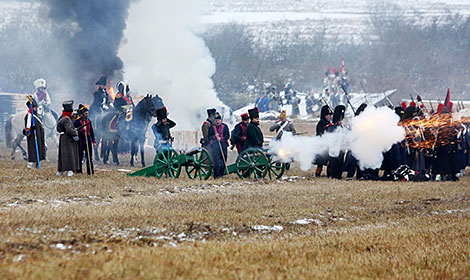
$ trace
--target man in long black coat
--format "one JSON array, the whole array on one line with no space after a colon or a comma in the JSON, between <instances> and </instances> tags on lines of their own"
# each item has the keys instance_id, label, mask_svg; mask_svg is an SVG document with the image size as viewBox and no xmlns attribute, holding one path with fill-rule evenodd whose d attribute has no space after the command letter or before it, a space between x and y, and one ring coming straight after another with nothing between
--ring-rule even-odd
<instances>
[{"instance_id":1,"label":"man in long black coat","mask_svg":"<svg viewBox=\"0 0 470 280\"><path fill-rule=\"evenodd\" d=\"M251 122L248 124L245 132L246 138L246 140L244 146L244 150L250 148L257 148L262 149L263 141L264 141L263 134L260 128L259 127L260 122L259 121L259 112L257 108L256 107L247 111L249 114Z\"/></svg>"},{"instance_id":2,"label":"man in long black coat","mask_svg":"<svg viewBox=\"0 0 470 280\"><path fill-rule=\"evenodd\" d=\"M77 130L75 128L72 120L71 115L73 111L73 100L63 102L63 110L62 114L59 118L57 125L57 130L60 135L59 141L58 162L58 170L57 175L61 175L67 171L67 176L73 176L73 172L79 171L79 166L78 143L79 139Z\"/></svg>"},{"instance_id":3,"label":"man in long black coat","mask_svg":"<svg viewBox=\"0 0 470 280\"><path fill-rule=\"evenodd\" d=\"M331 117L333 113L331 109L328 105L324 105L321 110L320 120L317 125L316 128L316 136L320 136L324 134L328 127L332 125L331 121ZM314 163L318 164L315 172L315 176L319 177L321 174L323 167L323 166L328 164L328 159L329 159L328 155L319 155Z\"/></svg>"},{"instance_id":4,"label":"man in long black coat","mask_svg":"<svg viewBox=\"0 0 470 280\"><path fill-rule=\"evenodd\" d=\"M25 117L25 129L22 131L27 138L28 162L28 167L32 168L34 164L36 168L38 165L38 157L36 151L36 141L37 145L39 157L39 161L44 160L46 157L45 136L44 132L44 128L41 121L37 116L38 104L36 100L32 99L32 105L33 113L28 113ZM26 104L30 110L30 103L29 100ZM34 118L34 126L33 123L33 116Z\"/></svg>"}]
</instances>

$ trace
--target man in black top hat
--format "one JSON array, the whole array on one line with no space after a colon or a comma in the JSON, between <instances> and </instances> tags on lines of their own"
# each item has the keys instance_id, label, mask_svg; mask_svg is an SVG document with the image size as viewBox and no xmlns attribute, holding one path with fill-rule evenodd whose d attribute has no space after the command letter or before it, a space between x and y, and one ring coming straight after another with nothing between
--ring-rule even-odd
<instances>
[{"instance_id":1,"label":"man in black top hat","mask_svg":"<svg viewBox=\"0 0 470 280\"><path fill-rule=\"evenodd\" d=\"M327 176L331 178L341 179L344 159L344 151L340 145L342 143L338 143L339 145L329 150L329 162L327 170ZM328 127L328 132L333 132L342 126L342 122L346 109L344 105L338 105L335 109L333 116L333 125Z\"/></svg>"},{"instance_id":2,"label":"man in black top hat","mask_svg":"<svg viewBox=\"0 0 470 280\"><path fill-rule=\"evenodd\" d=\"M249 115L250 119L250 123L248 124L245 132L246 138L244 146L244 150L250 148L257 148L261 149L264 141L263 134L260 128L259 127L260 122L259 121L259 113L258 108L255 107L255 108L248 110Z\"/></svg>"},{"instance_id":3,"label":"man in black top hat","mask_svg":"<svg viewBox=\"0 0 470 280\"><path fill-rule=\"evenodd\" d=\"M172 146L173 137L171 136L170 129L176 126L176 123L168 118L167 115L168 115L166 107L161 108L157 110L157 122L152 126L152 130L155 136L154 147L157 153L162 149L170 149Z\"/></svg>"},{"instance_id":4,"label":"man in black top hat","mask_svg":"<svg viewBox=\"0 0 470 280\"><path fill-rule=\"evenodd\" d=\"M316 136L320 136L324 134L328 127L332 125L331 121L331 117L333 113L331 109L328 105L324 105L321 110L320 120L317 125L316 128ZM323 167L323 166L328 164L329 157L326 153L325 155L320 155L316 158L315 162L317 165L316 171L315 172L315 176L319 177L321 174Z\"/></svg>"},{"instance_id":5,"label":"man in black top hat","mask_svg":"<svg viewBox=\"0 0 470 280\"><path fill-rule=\"evenodd\" d=\"M212 108L211 109L207 109L207 113L208 117L207 118L204 122L201 127L202 134L203 136L200 141L202 147L209 151L209 154L211 154L211 148L209 136L209 131L210 127L212 127L214 122L216 111L216 109Z\"/></svg>"},{"instance_id":6,"label":"man in black top hat","mask_svg":"<svg viewBox=\"0 0 470 280\"><path fill-rule=\"evenodd\" d=\"M28 168L33 168L33 164L34 165L38 166L38 157L39 161L44 160L46 156L45 138L44 129L43 125L41 121L37 116L38 112L38 104L35 99L31 98L32 102L28 101L26 105L30 111L32 104L32 112L27 111L29 112L25 117L25 128L22 133L27 136L28 163ZM36 151L36 141L37 142L38 154Z\"/></svg>"},{"instance_id":7,"label":"man in black top hat","mask_svg":"<svg viewBox=\"0 0 470 280\"><path fill-rule=\"evenodd\" d=\"M59 118L57 125L57 130L60 135L59 143L58 162L58 170L57 175L61 175L67 170L67 176L72 176L74 172L79 170L78 142L79 140L78 133L74 126L71 116L73 111L73 100L63 102L63 110L62 114Z\"/></svg>"},{"instance_id":8,"label":"man in black top hat","mask_svg":"<svg viewBox=\"0 0 470 280\"><path fill-rule=\"evenodd\" d=\"M96 144L93 127L91 122L88 117L88 109L85 105L80 104L78 108L78 112L79 118L74 121L74 125L78 130L79 140L78 144L79 148L79 168L78 173L82 173L82 167L83 155L85 154L86 159L87 173L89 175L94 174L94 169L92 159L92 152L93 148Z\"/></svg>"}]
</instances>

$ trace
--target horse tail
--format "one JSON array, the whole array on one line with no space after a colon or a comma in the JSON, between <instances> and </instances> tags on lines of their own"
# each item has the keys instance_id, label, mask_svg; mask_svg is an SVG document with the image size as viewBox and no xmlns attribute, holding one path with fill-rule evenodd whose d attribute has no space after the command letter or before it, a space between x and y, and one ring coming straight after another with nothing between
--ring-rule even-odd
<instances>
[{"instance_id":1,"label":"horse tail","mask_svg":"<svg viewBox=\"0 0 470 280\"><path fill-rule=\"evenodd\" d=\"M9 117L5 125L5 139L6 147L8 148L12 148L13 137L12 134L12 117Z\"/></svg>"}]
</instances>

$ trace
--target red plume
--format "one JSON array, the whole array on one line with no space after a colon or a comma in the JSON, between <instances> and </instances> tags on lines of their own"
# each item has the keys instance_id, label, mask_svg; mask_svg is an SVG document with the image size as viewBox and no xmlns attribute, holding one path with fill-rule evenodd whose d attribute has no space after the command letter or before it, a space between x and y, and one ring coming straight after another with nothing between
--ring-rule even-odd
<instances>
[{"instance_id":1,"label":"red plume","mask_svg":"<svg viewBox=\"0 0 470 280\"><path fill-rule=\"evenodd\" d=\"M406 102L402 102L401 105L402 106L405 111L407 107L407 106Z\"/></svg>"}]
</instances>

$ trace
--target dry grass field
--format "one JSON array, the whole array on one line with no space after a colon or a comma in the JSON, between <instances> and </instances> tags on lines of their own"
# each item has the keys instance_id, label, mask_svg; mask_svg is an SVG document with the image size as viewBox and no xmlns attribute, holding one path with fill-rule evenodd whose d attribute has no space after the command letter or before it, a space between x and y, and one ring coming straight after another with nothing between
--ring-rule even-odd
<instances>
[{"instance_id":1,"label":"dry grass field","mask_svg":"<svg viewBox=\"0 0 470 280\"><path fill-rule=\"evenodd\" d=\"M71 178L57 177L55 163L45 163L40 171L27 169L21 160L11 161L3 151L0 160L0 279L241 279L270 279L379 278L464 279L470 276L470 175L457 182L437 182L421 183L341 181L313 177L296 169L290 171L283 180L275 181L240 180L232 175L221 180L193 181L183 176L175 180L148 178L131 178L114 168L98 166L96 176L77 175Z\"/></svg>"}]
</instances>

